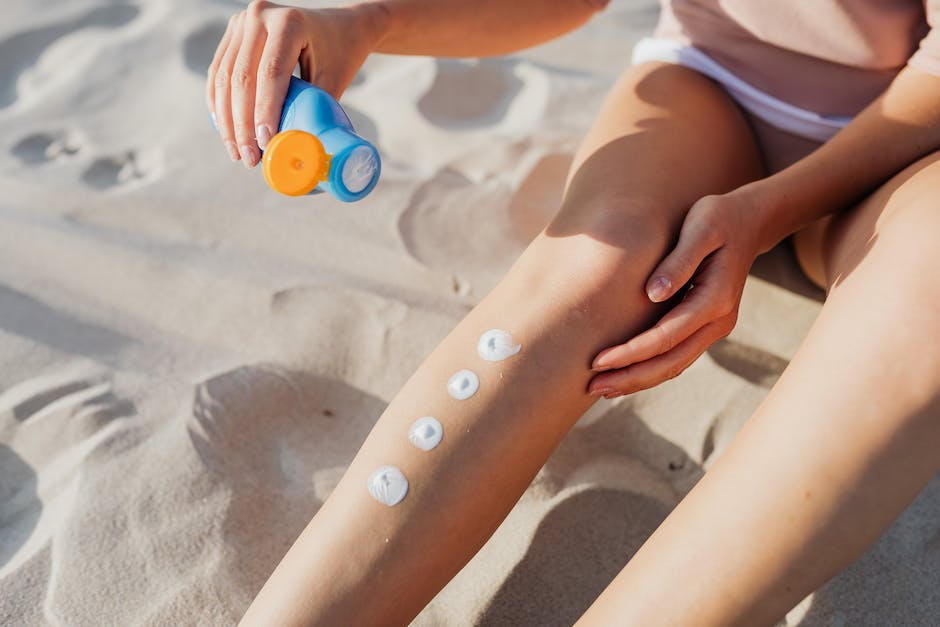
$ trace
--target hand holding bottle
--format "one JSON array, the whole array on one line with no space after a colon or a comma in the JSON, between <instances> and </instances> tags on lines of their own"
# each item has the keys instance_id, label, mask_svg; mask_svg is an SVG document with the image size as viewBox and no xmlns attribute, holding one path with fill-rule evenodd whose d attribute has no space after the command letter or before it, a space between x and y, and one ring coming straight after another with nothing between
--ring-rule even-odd
<instances>
[{"instance_id":1,"label":"hand holding bottle","mask_svg":"<svg viewBox=\"0 0 940 627\"><path fill-rule=\"evenodd\" d=\"M376 5L366 4L334 9L305 9L281 6L264 0L254 0L248 7L231 18L208 70L206 93L207 104L230 158L235 161L240 159L247 168L259 163L261 152L276 132L294 68L299 62L302 78L338 98L352 81L356 73L381 36L380 21Z\"/></svg>"}]
</instances>

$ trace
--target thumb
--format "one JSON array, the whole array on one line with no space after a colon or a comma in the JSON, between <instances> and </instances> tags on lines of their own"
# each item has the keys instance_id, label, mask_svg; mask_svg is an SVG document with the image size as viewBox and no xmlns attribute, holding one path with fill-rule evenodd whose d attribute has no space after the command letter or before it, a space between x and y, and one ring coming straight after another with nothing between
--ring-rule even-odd
<instances>
[{"instance_id":1,"label":"thumb","mask_svg":"<svg viewBox=\"0 0 940 627\"><path fill-rule=\"evenodd\" d=\"M652 302L662 302L672 297L678 289L690 280L706 256L717 248L711 230L700 222L691 222L687 219L680 232L679 239L675 247L659 264L652 272L646 286L647 295Z\"/></svg>"}]
</instances>

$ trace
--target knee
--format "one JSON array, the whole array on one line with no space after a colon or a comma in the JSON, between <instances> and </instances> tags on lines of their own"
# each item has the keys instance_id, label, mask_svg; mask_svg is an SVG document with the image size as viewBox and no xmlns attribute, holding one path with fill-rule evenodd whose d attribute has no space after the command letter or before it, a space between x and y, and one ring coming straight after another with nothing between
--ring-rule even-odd
<instances>
[{"instance_id":1,"label":"knee","mask_svg":"<svg viewBox=\"0 0 940 627\"><path fill-rule=\"evenodd\" d=\"M643 296L646 279L676 240L681 219L675 208L658 201L602 197L581 203L577 207L565 206L526 252L528 273L538 284L545 285L556 294L565 294L583 304L622 299L634 295Z\"/></svg>"}]
</instances>

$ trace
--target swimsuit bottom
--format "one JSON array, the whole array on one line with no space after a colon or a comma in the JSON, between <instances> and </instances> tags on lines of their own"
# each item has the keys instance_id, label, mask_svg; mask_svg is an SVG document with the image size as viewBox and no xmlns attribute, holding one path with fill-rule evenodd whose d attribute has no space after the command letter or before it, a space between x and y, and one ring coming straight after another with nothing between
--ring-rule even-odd
<instances>
[{"instance_id":1,"label":"swimsuit bottom","mask_svg":"<svg viewBox=\"0 0 940 627\"><path fill-rule=\"evenodd\" d=\"M632 64L637 65L644 62L657 61L677 64L691 68L721 84L726 91L741 107L754 116L783 131L820 142L826 141L851 121L851 117L827 116L792 105L766 93L743 81L703 52L693 46L672 39L651 37L642 39L635 46L632 56Z\"/></svg>"}]
</instances>

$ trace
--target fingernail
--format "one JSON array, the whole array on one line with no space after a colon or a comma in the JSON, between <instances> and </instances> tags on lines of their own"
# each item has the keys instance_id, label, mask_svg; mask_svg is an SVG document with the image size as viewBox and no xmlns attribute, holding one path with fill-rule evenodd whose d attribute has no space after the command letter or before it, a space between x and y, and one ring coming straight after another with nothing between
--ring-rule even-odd
<instances>
[{"instance_id":1,"label":"fingernail","mask_svg":"<svg viewBox=\"0 0 940 627\"><path fill-rule=\"evenodd\" d=\"M239 154L234 142L226 141L225 146L227 150L232 161L236 161L239 160Z\"/></svg>"},{"instance_id":2,"label":"fingernail","mask_svg":"<svg viewBox=\"0 0 940 627\"><path fill-rule=\"evenodd\" d=\"M648 288L647 293L651 301L656 302L660 302L666 299L672 284L666 277L660 276L653 281Z\"/></svg>"},{"instance_id":3,"label":"fingernail","mask_svg":"<svg viewBox=\"0 0 940 627\"><path fill-rule=\"evenodd\" d=\"M613 392L613 388L606 387L604 388L596 389L589 392L591 396L605 396Z\"/></svg>"},{"instance_id":4,"label":"fingernail","mask_svg":"<svg viewBox=\"0 0 940 627\"><path fill-rule=\"evenodd\" d=\"M246 168L250 168L254 166L257 160L257 153L253 146L246 145L240 146L240 152L243 164Z\"/></svg>"},{"instance_id":5,"label":"fingernail","mask_svg":"<svg viewBox=\"0 0 940 627\"><path fill-rule=\"evenodd\" d=\"M210 118L212 126L214 130L219 131L218 126L216 122L216 116L214 112L210 112Z\"/></svg>"},{"instance_id":6,"label":"fingernail","mask_svg":"<svg viewBox=\"0 0 940 627\"><path fill-rule=\"evenodd\" d=\"M271 132L267 125L262 124L257 126L256 132L257 140L260 148L264 150L269 142L272 136Z\"/></svg>"}]
</instances>

